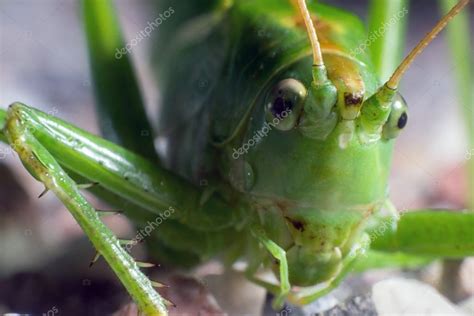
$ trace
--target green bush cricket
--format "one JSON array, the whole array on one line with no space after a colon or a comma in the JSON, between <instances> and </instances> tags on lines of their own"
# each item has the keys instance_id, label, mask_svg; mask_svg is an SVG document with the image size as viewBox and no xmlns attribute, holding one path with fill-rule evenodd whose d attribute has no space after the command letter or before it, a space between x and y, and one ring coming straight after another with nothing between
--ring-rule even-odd
<instances>
[{"instance_id":1,"label":"green bush cricket","mask_svg":"<svg viewBox=\"0 0 474 316\"><path fill-rule=\"evenodd\" d=\"M157 64L164 105L160 114L159 135L167 139L169 151L162 157L156 157L152 137L141 137L140 130L150 129L128 56L116 52L124 45L110 1L83 0L84 19L100 115L111 121L112 127L103 134L120 145L87 133L65 122L20 103L12 104L7 111L0 110L1 139L12 146L29 172L59 198L74 216L99 253L109 264L145 315L166 315L168 302L152 288L161 284L151 281L139 270L148 264L134 261L125 248L135 241L117 239L101 221L97 212L80 193L81 183L98 183L89 189L112 205L127 206L123 211L141 228L160 217L161 221L146 239L150 254L167 264L189 267L219 255L229 266L237 260L246 259L246 276L275 295L275 308L287 300L297 304L307 304L333 290L360 260L365 260L367 269L371 267L370 257L406 254L401 265L436 258L459 258L474 255L474 213L424 210L408 213L400 217L379 213L384 205L390 206L387 194L387 182L394 139L407 123L407 106L397 90L401 77L416 56L469 1L461 0L407 57L385 84L381 86L368 51L356 50L367 36L362 23L349 13L321 4L310 4L309 11L305 1L262 0L256 1L196 1L184 4L162 1L169 15L160 27L161 37L157 42ZM256 274L261 267L273 269L279 282L274 284L259 279Z\"/></svg>"}]
</instances>

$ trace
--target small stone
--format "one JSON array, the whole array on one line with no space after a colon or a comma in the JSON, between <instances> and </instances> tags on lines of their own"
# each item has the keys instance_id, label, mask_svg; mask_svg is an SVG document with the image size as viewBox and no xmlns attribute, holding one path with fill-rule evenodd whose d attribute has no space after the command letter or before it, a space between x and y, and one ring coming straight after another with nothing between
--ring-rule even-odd
<instances>
[{"instance_id":1,"label":"small stone","mask_svg":"<svg viewBox=\"0 0 474 316\"><path fill-rule=\"evenodd\" d=\"M376 316L378 315L371 297L370 294L365 294L367 295L356 296L344 302L325 312L319 313L314 315L323 316L346 316L355 315Z\"/></svg>"},{"instance_id":2,"label":"small stone","mask_svg":"<svg viewBox=\"0 0 474 316\"><path fill-rule=\"evenodd\" d=\"M467 315L450 302L432 287L426 284L416 280L396 278L393 278L376 283L373 287L372 296L377 312L382 315L429 315Z\"/></svg>"},{"instance_id":3,"label":"small stone","mask_svg":"<svg viewBox=\"0 0 474 316\"><path fill-rule=\"evenodd\" d=\"M459 306L462 310L470 315L474 315L474 296L471 296L471 297L460 303Z\"/></svg>"}]
</instances>

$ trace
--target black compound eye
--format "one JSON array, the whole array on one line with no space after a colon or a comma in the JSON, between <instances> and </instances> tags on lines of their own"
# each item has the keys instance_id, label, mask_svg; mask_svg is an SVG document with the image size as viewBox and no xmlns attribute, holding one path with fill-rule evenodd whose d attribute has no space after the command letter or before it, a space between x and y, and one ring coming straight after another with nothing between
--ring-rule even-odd
<instances>
[{"instance_id":1,"label":"black compound eye","mask_svg":"<svg viewBox=\"0 0 474 316\"><path fill-rule=\"evenodd\" d=\"M397 127L400 129L403 129L406 125L408 121L408 116L406 112L403 112L399 119L397 123Z\"/></svg>"},{"instance_id":2,"label":"black compound eye","mask_svg":"<svg viewBox=\"0 0 474 316\"><path fill-rule=\"evenodd\" d=\"M402 129L406 126L408 122L407 105L405 101L402 96L398 94L393 102L391 112L389 117L383 128L383 134L384 138L389 139L396 138Z\"/></svg>"},{"instance_id":3,"label":"black compound eye","mask_svg":"<svg viewBox=\"0 0 474 316\"><path fill-rule=\"evenodd\" d=\"M294 79L287 79L279 82L274 88L269 97L267 105L267 112L266 116L267 122L271 123L277 130L291 130L296 124L303 107L303 102L307 93L305 86L300 82Z\"/></svg>"},{"instance_id":4,"label":"black compound eye","mask_svg":"<svg viewBox=\"0 0 474 316\"><path fill-rule=\"evenodd\" d=\"M272 106L271 109L272 114L276 117L281 117L283 113L284 112L288 112L292 110L294 106L294 104L293 100L287 99L283 96L277 96L274 101ZM280 93L283 94L282 90Z\"/></svg>"}]
</instances>

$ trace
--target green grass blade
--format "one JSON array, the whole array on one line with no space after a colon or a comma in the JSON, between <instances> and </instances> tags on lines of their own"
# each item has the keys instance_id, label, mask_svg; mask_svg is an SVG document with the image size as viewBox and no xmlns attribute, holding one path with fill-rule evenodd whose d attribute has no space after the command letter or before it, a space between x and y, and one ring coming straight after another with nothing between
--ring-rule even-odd
<instances>
[{"instance_id":1,"label":"green grass blade","mask_svg":"<svg viewBox=\"0 0 474 316\"><path fill-rule=\"evenodd\" d=\"M458 88L459 101L465 122L466 130L468 138L468 150L474 150L474 87L473 64L473 51L471 50L472 38L472 31L470 27L469 8L467 8L451 21L447 28L447 37L452 57L452 62L455 69L454 73L456 78L456 84ZM469 172L468 180L469 182L469 208L474 210L474 159L470 159L468 164ZM456 0L439 0L443 15L446 13L459 1Z\"/></svg>"},{"instance_id":2,"label":"green grass blade","mask_svg":"<svg viewBox=\"0 0 474 316\"><path fill-rule=\"evenodd\" d=\"M371 56L377 73L382 82L386 82L401 61L404 48L405 35L406 31L406 22L408 13L407 0L371 0L369 12L369 33L368 37Z\"/></svg>"},{"instance_id":3,"label":"green grass blade","mask_svg":"<svg viewBox=\"0 0 474 316\"><path fill-rule=\"evenodd\" d=\"M105 137L141 155L154 161L158 159L154 147L152 130L148 121L138 84L128 54L122 54L121 50L126 47L119 26L112 3L108 0L83 0L83 11L85 28L89 51L89 56L96 97L96 103L100 119L102 132Z\"/></svg>"},{"instance_id":4,"label":"green grass blade","mask_svg":"<svg viewBox=\"0 0 474 316\"><path fill-rule=\"evenodd\" d=\"M402 252L414 255L453 258L459 258L469 256L474 256L474 212L470 211L426 210L405 212L397 222L389 220L382 222L368 232L371 240L371 249L388 252Z\"/></svg>"}]
</instances>

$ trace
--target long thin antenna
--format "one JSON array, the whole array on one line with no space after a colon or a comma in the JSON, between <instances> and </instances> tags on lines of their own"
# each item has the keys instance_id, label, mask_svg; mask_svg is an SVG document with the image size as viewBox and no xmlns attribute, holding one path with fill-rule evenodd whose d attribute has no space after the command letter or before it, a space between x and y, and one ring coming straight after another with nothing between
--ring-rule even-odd
<instances>
[{"instance_id":1,"label":"long thin antenna","mask_svg":"<svg viewBox=\"0 0 474 316\"><path fill-rule=\"evenodd\" d=\"M305 0L297 0L297 5L301 13L305 23L307 31L311 44L313 55L313 64L316 66L323 66L324 64L323 60L320 46L315 27L313 23L308 9Z\"/></svg>"},{"instance_id":2,"label":"long thin antenna","mask_svg":"<svg viewBox=\"0 0 474 316\"><path fill-rule=\"evenodd\" d=\"M461 0L439 21L436 25L418 44L407 56L403 61L398 67L389 80L386 84L389 88L394 90L398 88L398 85L403 75L415 59L426 47L445 27L451 19L452 20L469 2L469 0Z\"/></svg>"},{"instance_id":3,"label":"long thin antenna","mask_svg":"<svg viewBox=\"0 0 474 316\"><path fill-rule=\"evenodd\" d=\"M304 20L308 36L310 40L313 58L313 63L311 70L313 79L311 84L308 88L308 94L307 98L308 102L305 102L304 111L308 117L312 119L311 122L317 122L324 121L328 119L332 109L336 103L338 94L336 86L329 80L327 70L324 64L321 50L316 31L308 9L305 0L291 0L297 11L299 10Z\"/></svg>"}]
</instances>

